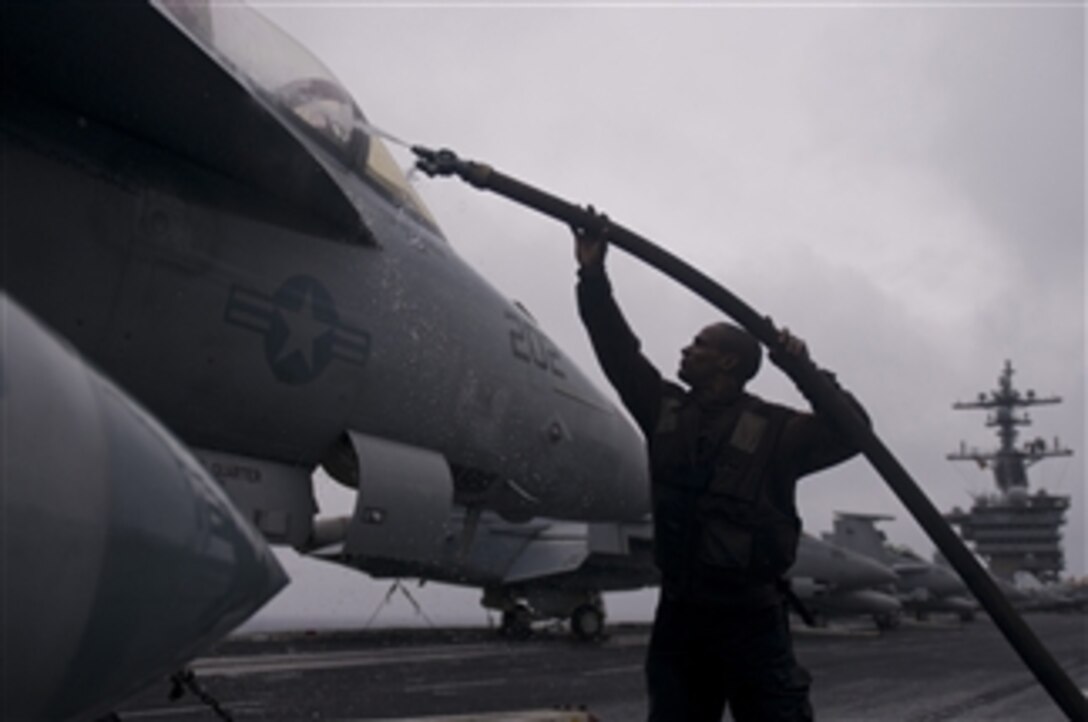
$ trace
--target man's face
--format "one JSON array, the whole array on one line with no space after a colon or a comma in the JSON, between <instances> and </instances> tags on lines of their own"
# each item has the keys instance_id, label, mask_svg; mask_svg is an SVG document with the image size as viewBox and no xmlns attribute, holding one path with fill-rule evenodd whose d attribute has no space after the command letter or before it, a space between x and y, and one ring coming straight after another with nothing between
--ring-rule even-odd
<instances>
[{"instance_id":1,"label":"man's face","mask_svg":"<svg viewBox=\"0 0 1088 722\"><path fill-rule=\"evenodd\" d=\"M737 363L737 356L735 352L721 350L725 345L720 327L713 325L701 330L695 337L692 343L682 349L678 375L681 380L694 388L705 386L719 373L727 372Z\"/></svg>"}]
</instances>

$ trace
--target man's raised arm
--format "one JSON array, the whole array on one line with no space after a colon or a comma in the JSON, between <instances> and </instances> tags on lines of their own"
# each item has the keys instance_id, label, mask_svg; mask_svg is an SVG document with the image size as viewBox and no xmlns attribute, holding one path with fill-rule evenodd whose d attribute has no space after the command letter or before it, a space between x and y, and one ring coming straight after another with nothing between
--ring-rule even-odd
<instances>
[{"instance_id":1,"label":"man's raised arm","mask_svg":"<svg viewBox=\"0 0 1088 722\"><path fill-rule=\"evenodd\" d=\"M662 376L641 352L640 342L631 330L613 297L610 283L605 270L606 240L575 230L575 255L579 264L577 297L580 316L589 334L592 345L603 371L645 434L651 434L656 424L659 410Z\"/></svg>"}]
</instances>

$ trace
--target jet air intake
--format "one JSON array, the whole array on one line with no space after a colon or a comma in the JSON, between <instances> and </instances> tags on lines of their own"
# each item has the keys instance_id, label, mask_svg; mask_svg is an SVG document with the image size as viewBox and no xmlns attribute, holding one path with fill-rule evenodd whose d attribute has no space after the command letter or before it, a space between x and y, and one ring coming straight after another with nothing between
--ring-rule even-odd
<instances>
[{"instance_id":1,"label":"jet air intake","mask_svg":"<svg viewBox=\"0 0 1088 722\"><path fill-rule=\"evenodd\" d=\"M454 486L449 465L441 454L430 450L403 444L348 430L342 443L336 446L323 465L332 477L346 485L357 489L356 505L349 524L340 527L344 535L342 553L346 557L400 558L410 562L433 563L441 561L449 533L447 523L452 513ZM327 524L320 529L327 534Z\"/></svg>"}]
</instances>

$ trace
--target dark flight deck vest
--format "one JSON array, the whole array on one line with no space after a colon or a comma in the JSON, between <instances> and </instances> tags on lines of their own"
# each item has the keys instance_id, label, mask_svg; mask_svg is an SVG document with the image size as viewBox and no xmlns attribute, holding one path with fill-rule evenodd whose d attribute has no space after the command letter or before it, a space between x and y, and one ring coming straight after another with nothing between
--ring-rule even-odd
<instances>
[{"instance_id":1,"label":"dark flight deck vest","mask_svg":"<svg viewBox=\"0 0 1088 722\"><path fill-rule=\"evenodd\" d=\"M657 426L650 442L655 538L655 559L661 571L665 590L714 599L747 587L774 584L794 562L801 526L794 504L794 482L782 464L772 464L772 456L791 411L747 394L712 418L702 421L703 412L693 403L685 403L682 390L669 386L665 390Z\"/></svg>"}]
</instances>

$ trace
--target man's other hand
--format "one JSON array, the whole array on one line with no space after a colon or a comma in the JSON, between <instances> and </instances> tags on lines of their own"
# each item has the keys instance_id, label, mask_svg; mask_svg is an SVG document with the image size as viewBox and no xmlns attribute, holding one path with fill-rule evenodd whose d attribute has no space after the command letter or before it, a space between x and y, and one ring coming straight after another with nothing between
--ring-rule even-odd
<instances>
[{"instance_id":1,"label":"man's other hand","mask_svg":"<svg viewBox=\"0 0 1088 722\"><path fill-rule=\"evenodd\" d=\"M778 339L781 351L788 356L798 360L807 360L809 355L806 343L801 339L791 334L788 328L783 327L779 332Z\"/></svg>"},{"instance_id":2,"label":"man's other hand","mask_svg":"<svg viewBox=\"0 0 1088 722\"><path fill-rule=\"evenodd\" d=\"M795 336L786 328L781 328L778 334L778 342L770 350L770 360L789 375L803 367L812 364L806 342Z\"/></svg>"}]
</instances>

